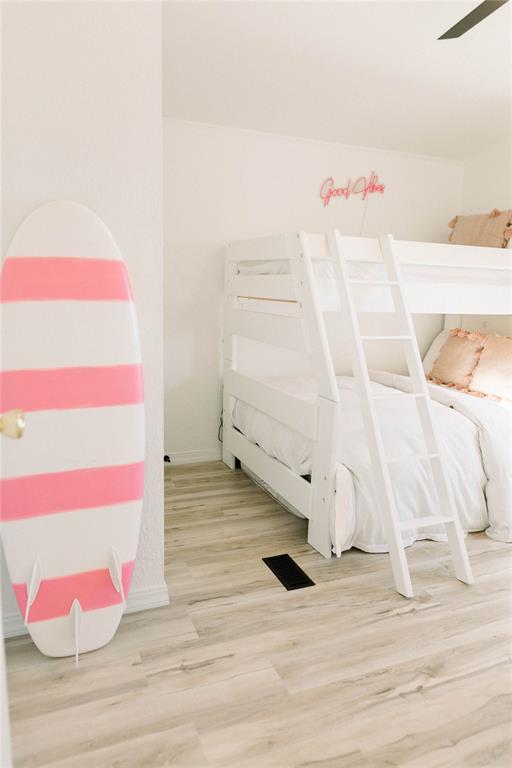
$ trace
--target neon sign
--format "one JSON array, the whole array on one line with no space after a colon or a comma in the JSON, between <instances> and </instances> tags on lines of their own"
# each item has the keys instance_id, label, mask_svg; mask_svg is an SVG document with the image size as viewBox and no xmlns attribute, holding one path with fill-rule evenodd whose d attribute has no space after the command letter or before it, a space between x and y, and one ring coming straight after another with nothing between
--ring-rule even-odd
<instances>
[{"instance_id":1,"label":"neon sign","mask_svg":"<svg viewBox=\"0 0 512 768\"><path fill-rule=\"evenodd\" d=\"M320 196L323 202L325 208L334 197L343 197L347 199L353 195L361 195L361 200L365 200L369 194L376 193L384 193L385 188L384 184L379 183L377 174L372 171L368 178L362 176L358 178L353 182L350 178L345 186L336 187L333 177L326 178L322 184L320 190Z\"/></svg>"}]
</instances>

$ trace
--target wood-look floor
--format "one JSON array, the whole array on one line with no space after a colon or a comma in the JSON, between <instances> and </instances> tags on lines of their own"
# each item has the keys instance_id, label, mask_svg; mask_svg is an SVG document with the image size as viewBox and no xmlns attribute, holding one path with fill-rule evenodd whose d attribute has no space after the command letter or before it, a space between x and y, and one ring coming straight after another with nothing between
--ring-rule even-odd
<instances>
[{"instance_id":1,"label":"wood-look floor","mask_svg":"<svg viewBox=\"0 0 512 768\"><path fill-rule=\"evenodd\" d=\"M71 659L53 660L41 656L28 639L10 640L7 646L15 768L47 766L80 768L176 766L229 768L377 768L395 766L414 768L512 766L510 643L511 635L510 548L479 534L467 538L476 581L471 588L452 579L445 544L421 542L408 551L417 598L407 601L392 590L388 556L351 552L327 562L306 545L306 524L283 510L240 471L230 472L220 462L172 469L167 479L167 576L172 600L171 607L126 616L111 645L82 657L77 672ZM314 587L287 593L260 559L264 556L288 551L317 583Z\"/></svg>"}]
</instances>

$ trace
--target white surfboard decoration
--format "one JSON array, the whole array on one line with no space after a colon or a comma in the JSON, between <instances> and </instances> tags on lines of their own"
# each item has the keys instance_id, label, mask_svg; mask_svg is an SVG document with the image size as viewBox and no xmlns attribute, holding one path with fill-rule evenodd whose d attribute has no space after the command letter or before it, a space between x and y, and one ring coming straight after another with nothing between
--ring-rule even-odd
<instances>
[{"instance_id":1,"label":"white surfboard decoration","mask_svg":"<svg viewBox=\"0 0 512 768\"><path fill-rule=\"evenodd\" d=\"M80 649L79 645L80 641L80 632L83 612L79 600L75 599L72 604L70 612L70 617L73 622L75 646L75 667L78 668L79 657Z\"/></svg>"},{"instance_id":2,"label":"white surfboard decoration","mask_svg":"<svg viewBox=\"0 0 512 768\"><path fill-rule=\"evenodd\" d=\"M1 272L2 346L0 364L0 414L18 407L25 413L26 428L23 440L2 440L1 497L0 521L3 545L15 596L32 638L41 651L50 656L76 656L109 643L120 622L135 563L142 508L144 465L144 413L141 356L133 298L127 271L118 247L104 223L86 207L70 201L57 201L38 208L23 223L11 242Z\"/></svg>"},{"instance_id":3,"label":"white surfboard decoration","mask_svg":"<svg viewBox=\"0 0 512 768\"><path fill-rule=\"evenodd\" d=\"M25 626L28 622L30 608L36 597L41 583L42 577L40 557L36 557L29 584L25 612L24 620Z\"/></svg>"},{"instance_id":4,"label":"white surfboard decoration","mask_svg":"<svg viewBox=\"0 0 512 768\"><path fill-rule=\"evenodd\" d=\"M122 564L117 550L113 547L111 547L109 570L110 576L114 587L121 597L122 602L125 603L125 598L122 580Z\"/></svg>"}]
</instances>

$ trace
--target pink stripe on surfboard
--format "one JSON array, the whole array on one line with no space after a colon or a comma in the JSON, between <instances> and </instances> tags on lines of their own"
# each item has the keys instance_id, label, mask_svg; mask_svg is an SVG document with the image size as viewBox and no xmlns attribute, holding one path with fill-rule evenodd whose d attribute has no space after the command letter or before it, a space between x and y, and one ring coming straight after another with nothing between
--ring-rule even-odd
<instances>
[{"instance_id":1,"label":"pink stripe on surfboard","mask_svg":"<svg viewBox=\"0 0 512 768\"><path fill-rule=\"evenodd\" d=\"M39 622L68 615L74 600L78 598L83 611L91 611L122 603L121 595L115 590L108 569L99 569L90 571L42 580L35 600L29 610L28 622ZM27 587L25 583L12 584L15 596L22 615L24 616L28 599ZM127 596L130 587L135 561L131 561L122 564L122 579L124 595Z\"/></svg>"},{"instance_id":2,"label":"pink stripe on surfboard","mask_svg":"<svg viewBox=\"0 0 512 768\"><path fill-rule=\"evenodd\" d=\"M0 413L17 407L25 412L36 411L102 407L143 403L143 390L142 365L135 364L100 367L77 367L41 370L21 370L0 372Z\"/></svg>"},{"instance_id":3,"label":"pink stripe on surfboard","mask_svg":"<svg viewBox=\"0 0 512 768\"><path fill-rule=\"evenodd\" d=\"M5 260L0 279L0 298L3 303L26 301L66 300L97 301L131 301L133 297L127 272L124 262L116 260L70 257L10 257Z\"/></svg>"},{"instance_id":4,"label":"pink stripe on surfboard","mask_svg":"<svg viewBox=\"0 0 512 768\"><path fill-rule=\"evenodd\" d=\"M0 482L0 521L5 522L75 510L107 506L141 499L143 495L144 473L144 461L132 464L66 471L3 479Z\"/></svg>"}]
</instances>

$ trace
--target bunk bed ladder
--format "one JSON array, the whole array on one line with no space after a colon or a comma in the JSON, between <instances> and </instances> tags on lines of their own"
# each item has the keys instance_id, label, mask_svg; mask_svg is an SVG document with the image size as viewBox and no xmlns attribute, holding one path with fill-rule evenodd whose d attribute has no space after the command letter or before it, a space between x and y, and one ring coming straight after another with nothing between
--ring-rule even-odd
<instances>
[{"instance_id":1,"label":"bunk bed ladder","mask_svg":"<svg viewBox=\"0 0 512 768\"><path fill-rule=\"evenodd\" d=\"M361 336L358 312L352 293L352 284L365 281L350 279L343 248L343 239L336 230L328 239L334 264L338 294L350 336L354 374L373 470L376 496L379 500L384 530L387 539L395 585L398 592L407 597L413 597L413 590L402 538L402 531L420 529L441 524L445 526L456 577L461 581L470 584L473 580L469 560L450 485L446 475L432 421L430 398L416 339L412 318L404 296L400 266L393 251L393 241L390 235L380 238L380 249L386 278L378 281L366 281L369 285L377 284L390 289L398 325L397 335ZM373 393L363 341L392 339L403 344L413 392L402 395L413 399L417 408L426 448L425 453L409 455L405 459L386 456L378 419L377 402L382 395ZM397 511L389 465L402 460L429 461L441 511L439 515L431 515L401 522Z\"/></svg>"}]
</instances>

